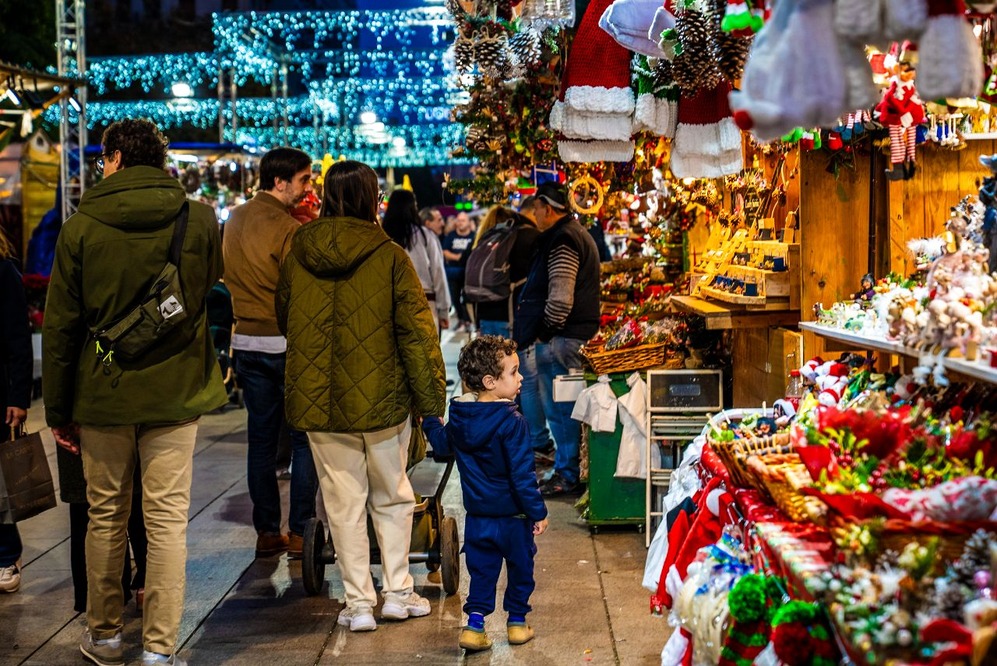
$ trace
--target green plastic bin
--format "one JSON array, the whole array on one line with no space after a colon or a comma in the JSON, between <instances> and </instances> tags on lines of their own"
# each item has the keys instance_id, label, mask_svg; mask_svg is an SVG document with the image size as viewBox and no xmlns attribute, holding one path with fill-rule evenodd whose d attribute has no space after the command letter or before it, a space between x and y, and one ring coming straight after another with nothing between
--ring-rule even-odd
<instances>
[{"instance_id":1,"label":"green plastic bin","mask_svg":"<svg viewBox=\"0 0 997 666\"><path fill-rule=\"evenodd\" d=\"M643 530L645 522L646 487L644 479L616 478L615 474L622 432L622 425L617 418L616 430L612 433L588 431L589 486L589 504L587 518L590 529L595 533L601 525L633 525ZM618 397L631 391L626 380L633 373L616 373L610 375L612 389ZM590 387L597 381L596 377L587 375L587 383Z\"/></svg>"}]
</instances>

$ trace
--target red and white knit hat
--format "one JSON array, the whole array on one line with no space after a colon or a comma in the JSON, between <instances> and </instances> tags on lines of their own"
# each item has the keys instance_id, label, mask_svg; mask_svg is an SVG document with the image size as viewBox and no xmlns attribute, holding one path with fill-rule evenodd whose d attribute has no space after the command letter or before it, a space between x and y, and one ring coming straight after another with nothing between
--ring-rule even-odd
<instances>
[{"instance_id":1,"label":"red and white knit hat","mask_svg":"<svg viewBox=\"0 0 997 666\"><path fill-rule=\"evenodd\" d=\"M965 16L966 7L964 0L928 0L928 18L926 27L918 42L922 57L917 76L917 89L923 99L975 97L983 91L984 75L982 48Z\"/></svg>"},{"instance_id":2,"label":"red and white knit hat","mask_svg":"<svg viewBox=\"0 0 997 666\"><path fill-rule=\"evenodd\" d=\"M700 91L693 97L680 99L678 105L678 121L671 156L671 171L677 178L714 178L736 173L743 168L742 139L740 131L732 118L728 98L732 86L724 80L714 89Z\"/></svg>"},{"instance_id":3,"label":"red and white knit hat","mask_svg":"<svg viewBox=\"0 0 997 666\"><path fill-rule=\"evenodd\" d=\"M550 126L564 136L558 142L559 153L564 161L628 161L633 155L634 147L631 137L635 99L630 84L630 52L615 42L599 25L599 20L613 0L592 0L580 24L567 59L560 95L550 113Z\"/></svg>"}]
</instances>

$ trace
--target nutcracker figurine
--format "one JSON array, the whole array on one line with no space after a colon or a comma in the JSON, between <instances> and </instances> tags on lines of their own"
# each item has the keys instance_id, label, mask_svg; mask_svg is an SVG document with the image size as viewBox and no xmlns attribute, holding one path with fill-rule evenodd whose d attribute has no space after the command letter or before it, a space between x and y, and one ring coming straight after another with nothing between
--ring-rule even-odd
<instances>
[{"instance_id":1,"label":"nutcracker figurine","mask_svg":"<svg viewBox=\"0 0 997 666\"><path fill-rule=\"evenodd\" d=\"M915 156L916 128L924 119L924 112L921 100L918 96L914 83L918 58L916 47L909 42L905 42L895 63L887 66L892 74L889 85L881 101L876 108L879 122L890 129L891 169L886 172L890 180L909 180L915 173Z\"/></svg>"}]
</instances>

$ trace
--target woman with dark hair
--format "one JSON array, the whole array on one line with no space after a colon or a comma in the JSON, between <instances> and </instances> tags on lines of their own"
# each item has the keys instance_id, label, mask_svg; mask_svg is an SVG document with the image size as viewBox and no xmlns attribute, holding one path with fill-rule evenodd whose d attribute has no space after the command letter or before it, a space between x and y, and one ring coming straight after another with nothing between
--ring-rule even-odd
<instances>
[{"instance_id":1,"label":"woman with dark hair","mask_svg":"<svg viewBox=\"0 0 997 666\"><path fill-rule=\"evenodd\" d=\"M382 222L382 227L389 237L406 250L415 268L427 298L437 320L439 328L448 328L449 322L450 298L441 246L431 230L423 225L418 210L414 193L404 189L396 189L389 198Z\"/></svg>"},{"instance_id":2,"label":"woman with dark hair","mask_svg":"<svg viewBox=\"0 0 997 666\"><path fill-rule=\"evenodd\" d=\"M405 471L413 417L442 416L446 405L445 370L436 328L421 283L406 252L376 224L380 197L376 172L358 161L335 162L325 174L322 217L298 230L282 268L276 294L278 325L287 339L286 408L289 425L308 433L344 584L346 605L337 622L355 632L377 629L372 610L377 601L371 576L367 516L371 517L382 560L382 618L398 620L430 614L430 602L414 592L408 561L415 497Z\"/></svg>"},{"instance_id":3,"label":"woman with dark hair","mask_svg":"<svg viewBox=\"0 0 997 666\"><path fill-rule=\"evenodd\" d=\"M13 248L0 229L0 406L3 416L0 426L0 446L10 439L10 434L25 422L31 395L33 355L27 305L21 274L13 258ZM20 584L20 558L23 551L17 524L0 525L0 593L12 593L18 591Z\"/></svg>"}]
</instances>

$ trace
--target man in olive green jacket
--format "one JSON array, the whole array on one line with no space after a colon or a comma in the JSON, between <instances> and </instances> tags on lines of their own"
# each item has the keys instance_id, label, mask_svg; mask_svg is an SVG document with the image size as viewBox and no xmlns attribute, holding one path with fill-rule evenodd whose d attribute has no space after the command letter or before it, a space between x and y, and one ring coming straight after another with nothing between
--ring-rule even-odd
<instances>
[{"instance_id":1,"label":"man in olive green jacket","mask_svg":"<svg viewBox=\"0 0 997 666\"><path fill-rule=\"evenodd\" d=\"M180 184L164 171L167 139L147 120L125 120L112 124L104 133L98 167L103 167L105 178L82 197L78 213L66 221L58 239L43 330L43 388L46 418L59 445L83 458L90 522L86 543L89 590L87 624L80 649L86 659L97 664L124 664L121 641L123 594L121 579L135 463L141 466L143 504L149 544L143 628L143 665L184 663L174 653L183 608L187 527L193 456L198 416L226 404L227 397L206 325L204 298L223 271L215 213L207 206L191 201L179 268L187 317L138 358L128 361L99 351L90 333L117 322L144 296L166 263L175 222L187 198Z\"/></svg>"}]
</instances>

